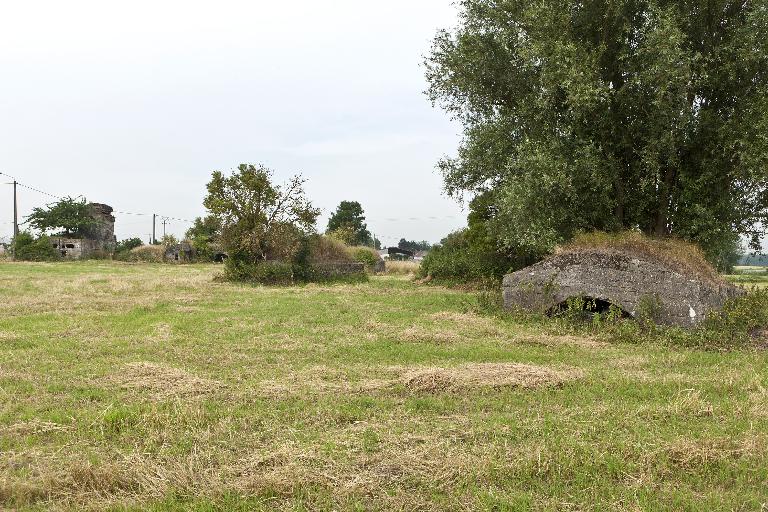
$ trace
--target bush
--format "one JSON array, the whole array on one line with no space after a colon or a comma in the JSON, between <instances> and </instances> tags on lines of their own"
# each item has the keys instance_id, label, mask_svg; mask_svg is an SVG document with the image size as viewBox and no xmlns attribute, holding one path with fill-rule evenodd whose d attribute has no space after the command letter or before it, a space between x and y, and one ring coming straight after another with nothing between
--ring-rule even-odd
<instances>
[{"instance_id":1,"label":"bush","mask_svg":"<svg viewBox=\"0 0 768 512\"><path fill-rule=\"evenodd\" d=\"M139 238L130 238L117 243L115 246L115 253L126 253L130 251L135 248L143 246L143 241Z\"/></svg>"},{"instance_id":2,"label":"bush","mask_svg":"<svg viewBox=\"0 0 768 512\"><path fill-rule=\"evenodd\" d=\"M365 246L349 247L349 253L354 261L361 263L363 263L366 269L371 272L375 272L379 264L383 261L378 252L372 248Z\"/></svg>"},{"instance_id":3,"label":"bush","mask_svg":"<svg viewBox=\"0 0 768 512\"><path fill-rule=\"evenodd\" d=\"M13 241L12 246L15 260L28 261L56 261L61 259L61 256L54 246L50 238L44 235L36 239L29 233L24 232L17 235Z\"/></svg>"},{"instance_id":4,"label":"bush","mask_svg":"<svg viewBox=\"0 0 768 512\"><path fill-rule=\"evenodd\" d=\"M429 252L421 264L420 276L438 279L466 281L478 281L490 278L500 279L505 274L534 262L536 259L521 257L511 257L497 251L493 246L473 237L473 233L468 228L451 234Z\"/></svg>"},{"instance_id":5,"label":"bush","mask_svg":"<svg viewBox=\"0 0 768 512\"><path fill-rule=\"evenodd\" d=\"M238 259L228 258L225 263L224 279L233 281L249 282L275 286L284 286L293 284L294 278L293 265L289 263L273 261L267 261L255 263L248 263Z\"/></svg>"}]
</instances>

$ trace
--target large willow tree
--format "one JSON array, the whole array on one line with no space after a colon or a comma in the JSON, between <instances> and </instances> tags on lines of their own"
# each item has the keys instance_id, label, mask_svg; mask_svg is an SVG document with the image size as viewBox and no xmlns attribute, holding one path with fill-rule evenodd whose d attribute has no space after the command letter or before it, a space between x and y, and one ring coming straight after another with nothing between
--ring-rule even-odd
<instances>
[{"instance_id":1,"label":"large willow tree","mask_svg":"<svg viewBox=\"0 0 768 512\"><path fill-rule=\"evenodd\" d=\"M439 162L449 194L486 192L494 197L493 229L502 247L542 253L580 230L608 230L639 229L650 235L672 235L698 242L716 263L743 237L759 244L768 198L768 0L647 1L633 0L462 0L459 28L438 33L426 63L430 97L463 123L466 135L456 157Z\"/></svg>"}]
</instances>

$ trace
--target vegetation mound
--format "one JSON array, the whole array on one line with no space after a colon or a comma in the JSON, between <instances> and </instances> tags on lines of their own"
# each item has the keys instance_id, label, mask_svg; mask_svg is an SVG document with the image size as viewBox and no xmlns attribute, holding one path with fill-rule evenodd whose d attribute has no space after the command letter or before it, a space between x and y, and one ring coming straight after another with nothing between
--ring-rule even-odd
<instances>
[{"instance_id":1,"label":"vegetation mound","mask_svg":"<svg viewBox=\"0 0 768 512\"><path fill-rule=\"evenodd\" d=\"M709 262L701 248L695 244L674 238L651 238L639 232L631 231L610 234L602 232L582 233L577 235L569 242L558 247L555 252L556 255L577 253L587 251L603 250L619 252L651 260L662 264L684 275L694 276L718 284L725 284L725 280Z\"/></svg>"}]
</instances>

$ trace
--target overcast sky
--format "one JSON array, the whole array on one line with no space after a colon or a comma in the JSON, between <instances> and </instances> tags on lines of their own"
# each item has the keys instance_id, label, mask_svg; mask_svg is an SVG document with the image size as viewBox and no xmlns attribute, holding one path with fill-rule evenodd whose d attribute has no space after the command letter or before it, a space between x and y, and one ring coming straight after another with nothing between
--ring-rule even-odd
<instances>
[{"instance_id":1,"label":"overcast sky","mask_svg":"<svg viewBox=\"0 0 768 512\"><path fill-rule=\"evenodd\" d=\"M44 1L3 2L0 12L0 171L15 176L19 181L57 195L81 195L123 211L158 214L188 219L204 214L202 200L211 170L230 170L242 162L262 163L274 169L279 182L298 172L307 176L310 199L325 212L318 226L324 229L328 214L342 200L359 200L366 211L370 228L388 244L400 237L435 241L465 223L465 214L456 202L442 195L436 160L455 151L461 130L445 113L432 107L423 93L426 85L421 64L436 31L456 24L456 9L450 0L395 0L376 2L363 0L231 1ZM117 215L117 237L148 236L152 218ZM0 236L12 234L11 186L0 187ZM51 200L35 192L19 188L20 214ZM168 230L178 235L188 226L173 220Z\"/></svg>"}]
</instances>

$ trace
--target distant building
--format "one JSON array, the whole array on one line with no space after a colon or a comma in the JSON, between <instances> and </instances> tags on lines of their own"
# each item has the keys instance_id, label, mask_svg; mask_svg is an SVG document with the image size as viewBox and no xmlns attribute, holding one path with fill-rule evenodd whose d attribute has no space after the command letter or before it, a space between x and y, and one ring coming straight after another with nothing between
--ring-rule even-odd
<instances>
[{"instance_id":1,"label":"distant building","mask_svg":"<svg viewBox=\"0 0 768 512\"><path fill-rule=\"evenodd\" d=\"M114 233L115 218L112 214L113 210L108 204L90 203L89 208L91 215L96 223L79 238L69 237L51 237L53 246L58 250L64 259L77 259L86 258L100 252L112 252L116 241Z\"/></svg>"},{"instance_id":2,"label":"distant building","mask_svg":"<svg viewBox=\"0 0 768 512\"><path fill-rule=\"evenodd\" d=\"M388 255L388 259L395 260L410 260L414 259L415 252L395 247L389 247L387 250Z\"/></svg>"},{"instance_id":3,"label":"distant building","mask_svg":"<svg viewBox=\"0 0 768 512\"><path fill-rule=\"evenodd\" d=\"M420 262L421 261L426 257L429 252L430 251L426 251L422 250L421 251L417 251L414 255L413 259Z\"/></svg>"}]
</instances>

